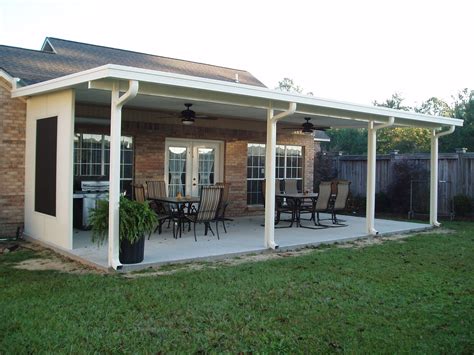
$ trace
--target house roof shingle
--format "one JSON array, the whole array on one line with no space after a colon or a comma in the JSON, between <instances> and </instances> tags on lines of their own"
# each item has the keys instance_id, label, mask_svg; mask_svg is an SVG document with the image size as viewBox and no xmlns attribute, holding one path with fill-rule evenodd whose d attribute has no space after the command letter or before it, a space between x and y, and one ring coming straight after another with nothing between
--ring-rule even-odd
<instances>
[{"instance_id":1,"label":"house roof shingle","mask_svg":"<svg viewBox=\"0 0 474 355\"><path fill-rule=\"evenodd\" d=\"M240 83L249 85L265 87L265 85L247 71L159 56L119 49L47 37L41 51L33 50L15 47L0 45L0 67L12 76L20 78L24 84L29 85L108 64L114 64L173 73L188 75L230 82L235 82L236 74Z\"/></svg>"}]
</instances>

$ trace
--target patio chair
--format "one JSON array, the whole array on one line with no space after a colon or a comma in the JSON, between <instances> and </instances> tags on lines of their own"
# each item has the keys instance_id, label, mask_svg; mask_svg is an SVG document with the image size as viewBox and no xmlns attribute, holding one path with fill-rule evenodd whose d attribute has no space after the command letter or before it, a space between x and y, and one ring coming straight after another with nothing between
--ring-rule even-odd
<instances>
[{"instance_id":1,"label":"patio chair","mask_svg":"<svg viewBox=\"0 0 474 355\"><path fill-rule=\"evenodd\" d=\"M146 180L147 190L147 198L150 200L158 199L163 197L167 197L167 193L166 184L164 180ZM168 221L168 229L174 216L174 212L171 208L169 204L156 202L155 203L163 212L169 216Z\"/></svg>"},{"instance_id":2,"label":"patio chair","mask_svg":"<svg viewBox=\"0 0 474 355\"><path fill-rule=\"evenodd\" d=\"M290 194L294 194L299 193L297 186L297 180L295 179L285 179L284 182L284 190L281 191L285 191L283 192Z\"/></svg>"},{"instance_id":3,"label":"patio chair","mask_svg":"<svg viewBox=\"0 0 474 355\"><path fill-rule=\"evenodd\" d=\"M200 200L199 205L195 214L187 215L185 217L189 222L193 223L193 228L195 241L197 241L196 232L196 224L201 223L205 225L206 231L209 229L214 236L214 233L210 225L211 222L217 222L217 216L218 210L220 203L223 190L223 186L203 186L201 192ZM220 239L219 234L218 227L218 223L216 223L216 228L217 238Z\"/></svg>"},{"instance_id":4,"label":"patio chair","mask_svg":"<svg viewBox=\"0 0 474 355\"><path fill-rule=\"evenodd\" d=\"M334 202L331 207L331 216L333 224L341 225L342 220L338 220L336 214L337 211L342 211L346 209L350 191L350 186L351 182L346 180L338 180L337 185L336 196Z\"/></svg>"},{"instance_id":5,"label":"patio chair","mask_svg":"<svg viewBox=\"0 0 474 355\"><path fill-rule=\"evenodd\" d=\"M307 212L311 213L311 220L313 220L315 226L322 227L329 227L320 223L321 220L318 213L325 212L330 212L331 186L331 181L322 181L319 186L319 190L318 197L315 203L310 206L305 206L301 208L303 210L300 212Z\"/></svg>"},{"instance_id":6,"label":"patio chair","mask_svg":"<svg viewBox=\"0 0 474 355\"><path fill-rule=\"evenodd\" d=\"M150 206L156 214L157 216L158 224L154 232L158 231L160 235L162 232L162 225L169 217L169 215L164 212L154 201L149 201ZM145 197L145 189L143 185L141 184L133 184L134 196L135 201L142 202L143 202L147 201ZM151 232L148 238L149 240L151 236Z\"/></svg>"},{"instance_id":7,"label":"patio chair","mask_svg":"<svg viewBox=\"0 0 474 355\"><path fill-rule=\"evenodd\" d=\"M275 224L278 224L281 220L281 214L285 213L286 214L291 214L291 220L284 220L291 222L291 227L296 219L295 210L293 201L287 201L290 203L284 203L284 198L275 196L275 214L276 212ZM266 180L262 181L262 191L263 203L265 207L265 198Z\"/></svg>"},{"instance_id":8,"label":"patio chair","mask_svg":"<svg viewBox=\"0 0 474 355\"><path fill-rule=\"evenodd\" d=\"M223 187L222 195L217 214L216 223L216 225L219 221L222 222L222 223L225 233L227 233L226 227L225 225L225 221L233 221L233 219L227 218L225 215L226 209L229 204L229 199L230 183L217 182L214 186L218 186Z\"/></svg>"}]
</instances>

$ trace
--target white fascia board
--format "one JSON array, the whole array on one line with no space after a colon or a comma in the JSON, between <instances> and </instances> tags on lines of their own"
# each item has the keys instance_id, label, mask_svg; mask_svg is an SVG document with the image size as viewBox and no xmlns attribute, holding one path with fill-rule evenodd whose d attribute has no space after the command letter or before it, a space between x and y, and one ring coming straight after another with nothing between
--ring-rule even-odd
<instances>
[{"instance_id":1,"label":"white fascia board","mask_svg":"<svg viewBox=\"0 0 474 355\"><path fill-rule=\"evenodd\" d=\"M283 92L266 88L231 82L225 82L217 80L172 73L163 72L132 67L109 64L103 66L17 89L13 91L12 97L28 96L71 87L75 85L91 82L102 79L135 80L152 84L158 84L183 88L188 90L222 94L222 98L219 102L244 105L247 101L247 106L267 108L271 103L276 110L285 110L289 103L293 102L297 104L297 113L310 114L319 114L323 111L328 114L334 110L338 113L333 115L335 118L348 119L372 120L380 122L387 122L389 117L395 117L395 123L399 117L405 121L412 121L414 126L425 124L439 126L463 126L463 121L458 119L427 115L373 106L367 106L325 99L304 95Z\"/></svg>"},{"instance_id":2,"label":"white fascia board","mask_svg":"<svg viewBox=\"0 0 474 355\"><path fill-rule=\"evenodd\" d=\"M4 70L0 69L0 77L4 79L10 83L12 83L13 79L13 77L6 72Z\"/></svg>"}]
</instances>

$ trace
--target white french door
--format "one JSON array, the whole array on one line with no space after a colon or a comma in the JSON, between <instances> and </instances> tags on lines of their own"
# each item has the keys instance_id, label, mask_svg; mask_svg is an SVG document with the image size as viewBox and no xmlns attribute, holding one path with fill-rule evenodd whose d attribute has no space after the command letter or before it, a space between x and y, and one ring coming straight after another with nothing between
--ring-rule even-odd
<instances>
[{"instance_id":1,"label":"white french door","mask_svg":"<svg viewBox=\"0 0 474 355\"><path fill-rule=\"evenodd\" d=\"M199 196L202 186L213 185L217 182L222 180L223 173L222 168L222 142L216 141L191 140L175 139L166 139L166 146L165 169L165 180L168 185L168 192L169 196L176 196L179 192L184 196L188 195Z\"/></svg>"}]
</instances>

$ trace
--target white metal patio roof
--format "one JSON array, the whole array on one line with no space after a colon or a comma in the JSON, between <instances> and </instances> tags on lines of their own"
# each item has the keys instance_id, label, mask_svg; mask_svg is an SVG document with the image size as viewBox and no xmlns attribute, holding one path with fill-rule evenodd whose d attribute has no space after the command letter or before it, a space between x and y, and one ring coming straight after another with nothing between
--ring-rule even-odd
<instances>
[{"instance_id":1,"label":"white metal patio roof","mask_svg":"<svg viewBox=\"0 0 474 355\"><path fill-rule=\"evenodd\" d=\"M194 102L193 109L200 114L230 117L253 120L266 120L267 110L271 105L276 113L288 109L290 103L297 103L295 114L282 120L288 122L302 123L304 117L311 116L315 125L334 127L367 127L368 122L386 123L390 117L395 117L395 126L437 128L463 125L463 121L459 119L427 115L379 107L355 104L290 93L254 86L184 75L111 64L23 87L15 87L11 97L28 97L66 89L74 89L76 93L76 102L110 105L110 93L113 82L119 81L121 90L127 91L130 79L140 82L138 96L130 102L130 106L168 111L182 111L184 102Z\"/></svg>"}]
</instances>

